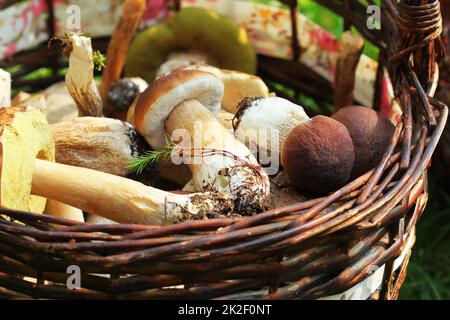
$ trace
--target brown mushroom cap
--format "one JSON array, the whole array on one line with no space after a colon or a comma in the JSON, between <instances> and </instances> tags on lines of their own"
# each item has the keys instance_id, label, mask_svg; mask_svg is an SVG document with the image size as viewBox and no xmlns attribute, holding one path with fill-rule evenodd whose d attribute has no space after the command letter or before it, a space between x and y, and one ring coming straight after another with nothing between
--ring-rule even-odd
<instances>
[{"instance_id":1,"label":"brown mushroom cap","mask_svg":"<svg viewBox=\"0 0 450 320\"><path fill-rule=\"evenodd\" d=\"M154 148L158 149L164 145L166 133L164 122L173 109L184 101L192 99L197 100L214 114L216 115L220 112L220 108L223 95L223 83L214 75L207 72L196 70L178 70L166 76L161 77L155 80L137 99L134 111L134 119L136 128L146 139L149 144Z\"/></svg>"},{"instance_id":2,"label":"brown mushroom cap","mask_svg":"<svg viewBox=\"0 0 450 320\"><path fill-rule=\"evenodd\" d=\"M354 153L353 144L350 135L344 125L331 118L323 116L317 116L308 121L295 127L287 137L282 146L281 157L281 161L292 185L303 191L311 192L315 194L323 194L328 193L337 189L349 181L354 159Z\"/></svg>"},{"instance_id":3,"label":"brown mushroom cap","mask_svg":"<svg viewBox=\"0 0 450 320\"><path fill-rule=\"evenodd\" d=\"M348 106L340 110L331 117L343 124L347 129L353 141L355 153L355 159L351 177L355 178L365 173L376 166L380 161L386 149L395 130L394 125L384 116L380 113L370 108L359 106Z\"/></svg>"}]
</instances>

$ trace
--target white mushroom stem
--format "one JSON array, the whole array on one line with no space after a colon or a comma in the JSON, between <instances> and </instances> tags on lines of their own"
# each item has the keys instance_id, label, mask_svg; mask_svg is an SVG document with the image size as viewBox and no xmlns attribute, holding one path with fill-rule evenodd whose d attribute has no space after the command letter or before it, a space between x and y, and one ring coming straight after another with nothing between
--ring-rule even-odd
<instances>
[{"instance_id":1,"label":"white mushroom stem","mask_svg":"<svg viewBox=\"0 0 450 320\"><path fill-rule=\"evenodd\" d=\"M191 163L187 163L193 175L193 179L197 190L212 190L229 193L235 201L236 209L243 212L255 212L265 207L270 188L270 184L268 178L248 148L237 140L214 116L214 115L197 100L186 100L176 106L166 119L165 124L166 129L173 139L177 140L179 132L182 139L189 139L188 143L194 151L194 157L189 159ZM182 135L186 133L190 134L188 138Z\"/></svg>"},{"instance_id":2,"label":"white mushroom stem","mask_svg":"<svg viewBox=\"0 0 450 320\"><path fill-rule=\"evenodd\" d=\"M79 209L51 199L47 199L47 202L46 207L44 211L45 214L51 215L56 217L60 217L80 222L84 222L84 218L82 210Z\"/></svg>"},{"instance_id":3,"label":"white mushroom stem","mask_svg":"<svg viewBox=\"0 0 450 320\"><path fill-rule=\"evenodd\" d=\"M139 138L133 126L126 122L115 119L100 117L81 117L70 121L57 123L50 126L56 149L56 162L60 163L88 168L122 176L126 176L129 172L129 165L132 160L140 155L146 144L144 140Z\"/></svg>"},{"instance_id":4,"label":"white mushroom stem","mask_svg":"<svg viewBox=\"0 0 450 320\"><path fill-rule=\"evenodd\" d=\"M75 101L79 109L80 116L102 116L102 102L99 91L95 82L93 73L94 65L92 54L91 39L87 37L75 35L70 35L67 40L69 42L68 46L72 48L69 58L69 67L65 79L66 84L69 92Z\"/></svg>"},{"instance_id":5,"label":"white mushroom stem","mask_svg":"<svg viewBox=\"0 0 450 320\"><path fill-rule=\"evenodd\" d=\"M266 97L268 98L254 99L251 98L243 100L235 120L234 119L235 130L235 134L239 139L247 144L255 144L259 147L259 151L265 150L268 153L274 151L278 153L284 141L293 128L305 122L310 120L302 107L282 98L276 97Z\"/></svg>"},{"instance_id":6,"label":"white mushroom stem","mask_svg":"<svg viewBox=\"0 0 450 320\"><path fill-rule=\"evenodd\" d=\"M103 225L112 224L116 224L118 223L114 221L97 215L92 214L88 214L87 217L86 222L90 224Z\"/></svg>"},{"instance_id":7,"label":"white mushroom stem","mask_svg":"<svg viewBox=\"0 0 450 320\"><path fill-rule=\"evenodd\" d=\"M136 181L93 170L65 165L36 159L35 168L32 179L32 193L59 201L91 213L122 223L132 223L156 225L168 224L185 220L205 218L210 215L224 213L232 208L232 203L226 195L205 192L186 195L174 194L144 185Z\"/></svg>"},{"instance_id":8,"label":"white mushroom stem","mask_svg":"<svg viewBox=\"0 0 450 320\"><path fill-rule=\"evenodd\" d=\"M0 68L0 108L4 107L8 107L11 106L11 77L10 73L7 72Z\"/></svg>"}]
</instances>

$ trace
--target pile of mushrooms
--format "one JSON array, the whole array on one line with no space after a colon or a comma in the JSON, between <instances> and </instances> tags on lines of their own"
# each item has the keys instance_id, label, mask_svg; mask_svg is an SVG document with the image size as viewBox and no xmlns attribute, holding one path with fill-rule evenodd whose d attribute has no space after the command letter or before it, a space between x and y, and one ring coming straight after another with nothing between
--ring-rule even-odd
<instances>
[{"instance_id":1,"label":"pile of mushrooms","mask_svg":"<svg viewBox=\"0 0 450 320\"><path fill-rule=\"evenodd\" d=\"M271 207L291 204L313 196L330 193L374 167L379 161L393 134L394 127L386 118L370 108L355 106L344 107L331 117L319 116L310 118L301 106L272 94L262 79L251 74L254 70L254 53L247 44L235 42L241 30L226 19L218 22L229 41L228 45L244 54L245 59L224 59L223 55L201 43L194 47L187 35L183 47L188 51L175 51L154 61L144 54L145 45L156 33L171 29L174 36L191 24L199 25L199 17L216 20L210 12L198 9L185 9L166 24L146 30L131 42L145 7L145 0L125 0L121 21L118 25L109 45L101 83L94 81L93 51L88 37L71 34L64 38L64 50L69 56L69 66L64 83L56 84L39 94L18 93L11 101L9 73L0 70L0 205L13 209L50 214L76 220L94 223L132 223L160 225L214 217L257 214ZM153 162L140 173L133 172L131 163L167 148L169 160ZM190 30L194 35L203 32L206 38L216 38L204 28ZM129 77L120 78L126 63Z\"/></svg>"}]
</instances>

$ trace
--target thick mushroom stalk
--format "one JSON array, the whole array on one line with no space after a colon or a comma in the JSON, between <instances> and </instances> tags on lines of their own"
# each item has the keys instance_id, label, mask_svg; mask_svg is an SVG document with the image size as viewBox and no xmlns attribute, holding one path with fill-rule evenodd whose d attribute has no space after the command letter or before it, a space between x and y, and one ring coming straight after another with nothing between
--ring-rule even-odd
<instances>
[{"instance_id":1,"label":"thick mushroom stalk","mask_svg":"<svg viewBox=\"0 0 450 320\"><path fill-rule=\"evenodd\" d=\"M126 122L115 119L99 117L81 117L70 121L54 124L50 126L53 137L55 141L56 151L56 162L60 163L88 168L122 176L126 176L130 172L129 165L132 160L142 154L148 147L147 143L136 132L134 127Z\"/></svg>"},{"instance_id":2,"label":"thick mushroom stalk","mask_svg":"<svg viewBox=\"0 0 450 320\"><path fill-rule=\"evenodd\" d=\"M252 98L248 97L240 102L239 109L233 122L233 126L237 137L248 145L257 145L260 152L264 150L267 154L273 152L279 153L280 148L291 130L297 126L310 120L302 107L282 98L276 97L258 98L260 97Z\"/></svg>"},{"instance_id":3,"label":"thick mushroom stalk","mask_svg":"<svg viewBox=\"0 0 450 320\"><path fill-rule=\"evenodd\" d=\"M184 158L192 173L196 190L220 192L229 194L235 203L235 209L246 214L250 214L261 211L266 207L270 189L269 179L248 148L234 137L213 115L219 113L223 92L223 83L211 73L195 70L180 70L154 81L150 87L138 98L135 109L135 123L138 130L154 148L161 148L164 143L164 137L168 134L176 141L181 138Z\"/></svg>"},{"instance_id":4,"label":"thick mushroom stalk","mask_svg":"<svg viewBox=\"0 0 450 320\"><path fill-rule=\"evenodd\" d=\"M202 219L227 213L233 209L233 202L228 195L212 192L198 193L186 195L174 194L157 189L129 179L89 169L65 165L42 160L52 158L52 139L43 112L39 110L28 110L13 108L0 109L0 137L2 153L1 190L1 206L35 212L42 211L45 204L45 198L49 198L121 223L166 224L193 219Z\"/></svg>"},{"instance_id":5,"label":"thick mushroom stalk","mask_svg":"<svg viewBox=\"0 0 450 320\"><path fill-rule=\"evenodd\" d=\"M32 181L32 193L56 200L117 222L157 225L169 224L188 220L201 219L226 213L230 211L233 203L227 195L209 192L183 195L166 192L129 179L89 169L65 165L36 159Z\"/></svg>"},{"instance_id":6,"label":"thick mushroom stalk","mask_svg":"<svg viewBox=\"0 0 450 320\"><path fill-rule=\"evenodd\" d=\"M67 44L66 45L70 52L69 59L69 68L65 77L65 81L69 92L75 101L79 109L79 116L102 116L102 100L93 76L94 65L92 55L91 39L87 37L70 34L66 40Z\"/></svg>"},{"instance_id":7,"label":"thick mushroom stalk","mask_svg":"<svg viewBox=\"0 0 450 320\"><path fill-rule=\"evenodd\" d=\"M144 179L146 183L154 186L174 182L179 186L186 184L192 177L190 170L184 165L175 165L171 163L160 163L137 175L131 173L130 163L152 149L136 131L134 127L127 122L115 119L102 117L81 117L70 121L50 125L56 148L56 162L64 164L82 167L122 176L131 176L139 180Z\"/></svg>"}]
</instances>

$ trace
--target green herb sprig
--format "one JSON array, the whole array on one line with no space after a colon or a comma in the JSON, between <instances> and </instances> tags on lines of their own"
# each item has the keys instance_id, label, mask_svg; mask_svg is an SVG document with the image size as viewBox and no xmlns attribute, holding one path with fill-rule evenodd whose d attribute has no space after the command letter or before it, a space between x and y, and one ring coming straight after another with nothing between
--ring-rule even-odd
<instances>
[{"instance_id":1,"label":"green herb sprig","mask_svg":"<svg viewBox=\"0 0 450 320\"><path fill-rule=\"evenodd\" d=\"M99 50L95 50L94 52L93 50L93 54L92 58L95 66L95 69L98 71L102 71L103 67L104 69L106 65L106 59L105 55L100 52Z\"/></svg>"},{"instance_id":2,"label":"green herb sprig","mask_svg":"<svg viewBox=\"0 0 450 320\"><path fill-rule=\"evenodd\" d=\"M149 165L162 161L169 161L171 157L172 152L176 146L176 145L170 138L166 136L165 145L160 149L146 152L145 154L136 158L132 160L128 167L132 172L136 172L137 174L141 174L145 168Z\"/></svg>"}]
</instances>

